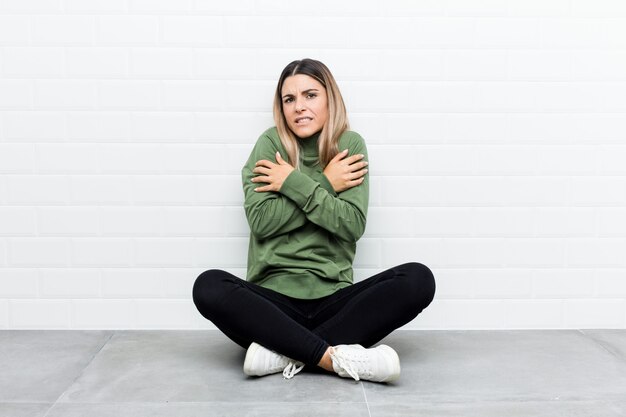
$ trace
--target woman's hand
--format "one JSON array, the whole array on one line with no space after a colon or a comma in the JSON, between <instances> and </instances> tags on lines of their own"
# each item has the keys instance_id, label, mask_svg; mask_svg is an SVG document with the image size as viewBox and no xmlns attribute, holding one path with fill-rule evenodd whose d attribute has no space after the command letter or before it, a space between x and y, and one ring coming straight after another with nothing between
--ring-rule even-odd
<instances>
[{"instance_id":1,"label":"woman's hand","mask_svg":"<svg viewBox=\"0 0 626 417\"><path fill-rule=\"evenodd\" d=\"M291 165L284 161L278 152L276 152L276 164L267 160L261 160L257 161L255 167L252 172L258 174L262 174L251 179L252 182L260 182L269 184L264 186L253 189L258 192L273 191L279 191L283 183L287 177L294 169Z\"/></svg>"},{"instance_id":2,"label":"woman's hand","mask_svg":"<svg viewBox=\"0 0 626 417\"><path fill-rule=\"evenodd\" d=\"M323 171L336 193L343 191L356 186L362 183L368 170L365 168L369 163L365 161L358 162L365 157L363 154L354 155L346 158L348 151L347 149L337 154L328 164Z\"/></svg>"}]
</instances>

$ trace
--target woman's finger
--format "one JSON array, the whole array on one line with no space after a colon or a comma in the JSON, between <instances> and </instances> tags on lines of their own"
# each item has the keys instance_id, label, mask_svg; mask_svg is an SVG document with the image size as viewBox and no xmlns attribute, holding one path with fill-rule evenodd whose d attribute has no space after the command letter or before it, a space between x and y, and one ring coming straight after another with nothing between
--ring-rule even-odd
<instances>
[{"instance_id":1,"label":"woman's finger","mask_svg":"<svg viewBox=\"0 0 626 417\"><path fill-rule=\"evenodd\" d=\"M270 168L274 166L275 165L273 162L266 160L260 160L256 162L255 166L264 166L268 168Z\"/></svg>"},{"instance_id":2,"label":"woman's finger","mask_svg":"<svg viewBox=\"0 0 626 417\"><path fill-rule=\"evenodd\" d=\"M344 160L347 164L351 165L356 162L364 158L364 155L362 154L356 154L349 157Z\"/></svg>"},{"instance_id":3,"label":"woman's finger","mask_svg":"<svg viewBox=\"0 0 626 417\"><path fill-rule=\"evenodd\" d=\"M351 172L355 172L361 170L369 165L368 162L364 161L360 162L359 162L349 165L349 167L351 170Z\"/></svg>"},{"instance_id":4,"label":"woman's finger","mask_svg":"<svg viewBox=\"0 0 626 417\"><path fill-rule=\"evenodd\" d=\"M266 175L270 173L271 171L271 169L264 166L257 166L251 171L254 173L260 174L264 174Z\"/></svg>"},{"instance_id":5,"label":"woman's finger","mask_svg":"<svg viewBox=\"0 0 626 417\"><path fill-rule=\"evenodd\" d=\"M260 182L265 183L271 183L270 178L269 176L256 176L251 179L251 181L256 183Z\"/></svg>"},{"instance_id":6,"label":"woman's finger","mask_svg":"<svg viewBox=\"0 0 626 417\"><path fill-rule=\"evenodd\" d=\"M261 192L272 191L271 185L265 185L267 186L258 187L253 190L256 192Z\"/></svg>"},{"instance_id":7,"label":"woman's finger","mask_svg":"<svg viewBox=\"0 0 626 417\"><path fill-rule=\"evenodd\" d=\"M363 182L365 177L363 176L357 179L346 182L347 187L350 188L357 186Z\"/></svg>"},{"instance_id":8,"label":"woman's finger","mask_svg":"<svg viewBox=\"0 0 626 417\"><path fill-rule=\"evenodd\" d=\"M351 180L357 179L362 177L369 171L366 169L362 169L364 170L355 171L349 174L348 178Z\"/></svg>"}]
</instances>

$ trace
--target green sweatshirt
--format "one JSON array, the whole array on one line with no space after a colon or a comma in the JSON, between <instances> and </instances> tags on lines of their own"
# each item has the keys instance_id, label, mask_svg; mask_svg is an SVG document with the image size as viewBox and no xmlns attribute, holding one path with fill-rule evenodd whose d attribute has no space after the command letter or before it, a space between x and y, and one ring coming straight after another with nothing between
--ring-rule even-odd
<instances>
[{"instance_id":1,"label":"green sweatshirt","mask_svg":"<svg viewBox=\"0 0 626 417\"><path fill-rule=\"evenodd\" d=\"M287 154L281 143L276 128L272 127L264 132L259 138L242 170L245 212L251 230L248 257L247 280L295 298L312 299L323 297L352 284L353 280L352 264L356 249L356 242L365 231L369 194L369 172L361 184L337 194L318 163L318 133L308 138L298 139L301 149L301 169L292 171L284 182L279 192L255 192L254 188L265 185L250 181L256 175L252 172L258 160L265 159L276 163L275 152L279 151L284 160L288 160ZM349 155L365 154L363 161L367 161L367 149L364 141L358 133L346 130L339 139L339 151L349 148Z\"/></svg>"}]
</instances>

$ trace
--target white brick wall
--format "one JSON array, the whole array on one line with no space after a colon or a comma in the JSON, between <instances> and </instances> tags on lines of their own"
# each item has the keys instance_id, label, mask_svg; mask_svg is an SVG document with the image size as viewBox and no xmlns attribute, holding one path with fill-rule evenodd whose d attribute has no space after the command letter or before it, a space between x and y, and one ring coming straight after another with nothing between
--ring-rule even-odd
<instances>
[{"instance_id":1,"label":"white brick wall","mask_svg":"<svg viewBox=\"0 0 626 417\"><path fill-rule=\"evenodd\" d=\"M262 0L228 1L154 0L0 0L0 329L212 328L196 311L189 294L196 275L209 268L223 268L244 277L248 231L242 207L239 171L258 135L271 124L272 93L280 71L290 61L308 56L324 61L335 74L346 100L352 125L368 142L371 165L371 206L368 224L354 263L357 281L401 262L418 261L432 267L439 285L435 303L406 328L625 328L626 322L626 3L615 1L567 0L319 1L315 4Z\"/></svg>"}]
</instances>

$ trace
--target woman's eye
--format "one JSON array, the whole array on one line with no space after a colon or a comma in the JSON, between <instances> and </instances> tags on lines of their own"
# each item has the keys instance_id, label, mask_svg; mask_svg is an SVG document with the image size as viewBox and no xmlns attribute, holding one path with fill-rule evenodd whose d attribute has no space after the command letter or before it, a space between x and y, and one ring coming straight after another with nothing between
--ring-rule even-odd
<instances>
[{"instance_id":1,"label":"woman's eye","mask_svg":"<svg viewBox=\"0 0 626 417\"><path fill-rule=\"evenodd\" d=\"M310 98L316 97L316 94L311 93L307 96Z\"/></svg>"},{"instance_id":2,"label":"woman's eye","mask_svg":"<svg viewBox=\"0 0 626 417\"><path fill-rule=\"evenodd\" d=\"M290 98L288 98L284 100L284 103L288 103L293 99Z\"/></svg>"}]
</instances>

